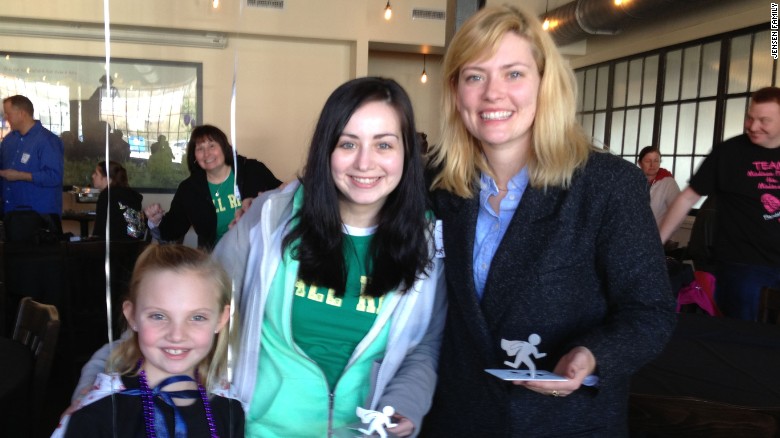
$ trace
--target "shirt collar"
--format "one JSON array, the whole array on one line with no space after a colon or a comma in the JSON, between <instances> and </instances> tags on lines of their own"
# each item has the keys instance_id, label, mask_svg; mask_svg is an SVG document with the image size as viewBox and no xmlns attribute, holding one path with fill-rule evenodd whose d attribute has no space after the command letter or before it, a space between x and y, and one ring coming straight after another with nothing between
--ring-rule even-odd
<instances>
[{"instance_id":1,"label":"shirt collar","mask_svg":"<svg viewBox=\"0 0 780 438\"><path fill-rule=\"evenodd\" d=\"M529 179L527 167L523 167L520 171L509 180L507 187L509 193L522 193L528 185ZM492 195L497 195L499 192L498 187L494 179L486 173L482 172L480 176L480 192Z\"/></svg>"}]
</instances>

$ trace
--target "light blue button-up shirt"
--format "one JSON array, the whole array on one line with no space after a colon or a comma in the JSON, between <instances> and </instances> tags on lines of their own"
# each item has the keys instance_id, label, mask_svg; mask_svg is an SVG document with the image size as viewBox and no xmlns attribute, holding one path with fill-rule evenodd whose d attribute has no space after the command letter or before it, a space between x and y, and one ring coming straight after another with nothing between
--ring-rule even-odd
<instances>
[{"instance_id":1,"label":"light blue button-up shirt","mask_svg":"<svg viewBox=\"0 0 780 438\"><path fill-rule=\"evenodd\" d=\"M483 293L492 260L498 246L501 241L518 206L529 181L527 169L524 167L521 171L510 179L506 196L501 200L498 215L489 204L489 198L500 193L494 180L486 174L481 174L479 198L480 205L477 222L475 243L473 253L473 268L474 282L478 297L482 298Z\"/></svg>"}]
</instances>

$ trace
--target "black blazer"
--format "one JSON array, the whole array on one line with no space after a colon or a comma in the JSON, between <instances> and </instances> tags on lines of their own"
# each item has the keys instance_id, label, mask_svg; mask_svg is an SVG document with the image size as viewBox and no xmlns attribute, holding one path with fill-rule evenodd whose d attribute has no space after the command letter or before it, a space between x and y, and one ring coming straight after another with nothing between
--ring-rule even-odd
<instances>
[{"instance_id":1,"label":"black blazer","mask_svg":"<svg viewBox=\"0 0 780 438\"><path fill-rule=\"evenodd\" d=\"M611 154L592 152L587 165L576 173L568 190L527 188L493 259L481 302L477 300L473 279L472 256L478 209L478 196L467 200L439 190L433 194L435 213L442 219L449 309L440 361L439 380L432 411L423 423L423 436L562 436L579 434L614 437L627 434L626 416L630 375L662 350L674 326L674 301L669 284L659 232L650 209L646 180L637 167ZM503 362L511 359L500 347L500 339L525 340L534 332L543 340L536 348L548 356L535 360L538 369L552 371L560 358L576 346L586 346L595 355L600 386L596 389L583 387L567 397L554 398L506 383L483 371L488 368L508 368Z\"/></svg>"},{"instance_id":2,"label":"black blazer","mask_svg":"<svg viewBox=\"0 0 780 438\"><path fill-rule=\"evenodd\" d=\"M198 246L210 250L216 243L216 236L217 218L205 173L192 174L179 185L172 201L170 209L164 216L159 226L160 236L164 241L175 241L183 238L192 225L198 237ZM263 163L238 155L237 160L237 185L242 198L256 197L259 192L277 188L281 183Z\"/></svg>"}]
</instances>

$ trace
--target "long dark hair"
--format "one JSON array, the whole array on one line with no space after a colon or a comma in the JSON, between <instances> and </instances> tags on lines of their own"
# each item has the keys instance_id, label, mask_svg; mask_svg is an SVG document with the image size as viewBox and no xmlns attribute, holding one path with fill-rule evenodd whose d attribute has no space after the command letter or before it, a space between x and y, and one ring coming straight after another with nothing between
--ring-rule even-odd
<instances>
[{"instance_id":1,"label":"long dark hair","mask_svg":"<svg viewBox=\"0 0 780 438\"><path fill-rule=\"evenodd\" d=\"M421 154L417 138L412 107L409 97L400 85L393 80L375 77L367 77L352 80L340 86L330 95L323 108L313 135L305 168L300 180L304 188L303 205L295 217L299 220L282 242L285 248L300 240L292 255L300 262L298 277L307 283L334 289L338 295L343 295L346 282L346 268L342 247L344 243L338 199L340 195L332 177L330 159L345 126L357 109L370 102L385 102L395 110L400 121L404 151L403 173L399 184L389 196L379 212L378 224L369 251L371 259L369 276L371 280L364 291L365 295L377 297L397 288L402 292L406 292L429 263L425 213L427 197Z\"/></svg>"},{"instance_id":2,"label":"long dark hair","mask_svg":"<svg viewBox=\"0 0 780 438\"><path fill-rule=\"evenodd\" d=\"M233 154L233 148L229 143L226 134L218 128L212 125L201 125L193 129L188 143L186 152L187 156L187 163L188 169L192 175L196 175L205 176L205 172L197 163L195 156L195 149L197 142L203 139L210 139L216 142L220 145L222 152L224 156L225 164L234 169Z\"/></svg>"}]
</instances>

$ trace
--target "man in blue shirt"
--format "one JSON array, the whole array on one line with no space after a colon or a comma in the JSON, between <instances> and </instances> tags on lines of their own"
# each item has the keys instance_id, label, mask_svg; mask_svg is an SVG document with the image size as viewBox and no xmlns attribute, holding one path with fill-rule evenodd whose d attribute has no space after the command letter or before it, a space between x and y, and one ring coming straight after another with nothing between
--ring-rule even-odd
<instances>
[{"instance_id":1,"label":"man in blue shirt","mask_svg":"<svg viewBox=\"0 0 780 438\"><path fill-rule=\"evenodd\" d=\"M0 177L3 210L5 214L20 209L31 209L42 215L46 220L51 222L51 231L61 233L62 194L63 174L63 145L58 136L42 126L41 122L33 118L34 110L32 102L26 96L16 95L3 99L4 113L12 131L5 137L0 145Z\"/></svg>"}]
</instances>

